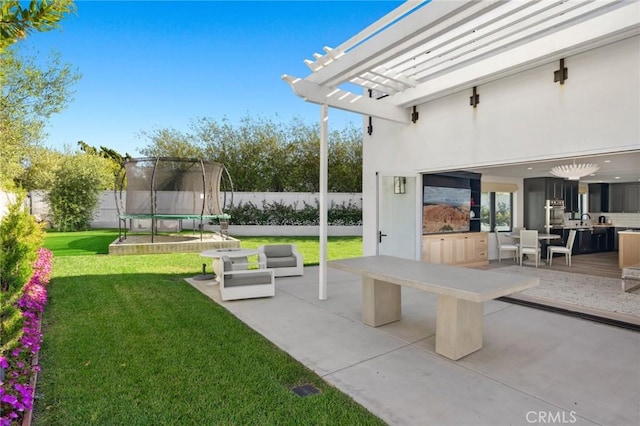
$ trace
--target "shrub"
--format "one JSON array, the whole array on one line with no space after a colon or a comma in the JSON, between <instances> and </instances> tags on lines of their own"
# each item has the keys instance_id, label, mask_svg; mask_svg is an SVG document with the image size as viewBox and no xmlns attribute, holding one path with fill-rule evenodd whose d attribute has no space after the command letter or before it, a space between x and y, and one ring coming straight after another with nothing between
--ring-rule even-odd
<instances>
[{"instance_id":1,"label":"shrub","mask_svg":"<svg viewBox=\"0 0 640 426\"><path fill-rule=\"evenodd\" d=\"M105 187L106 181L114 179L109 176L104 166L105 159L87 154L77 154L63 162L61 166L55 173L53 186L48 193L47 200L50 208L51 220L54 227L61 231L74 231L87 229L98 205L101 189Z\"/></svg>"},{"instance_id":2,"label":"shrub","mask_svg":"<svg viewBox=\"0 0 640 426\"><path fill-rule=\"evenodd\" d=\"M7 213L0 222L0 333L2 337L0 349L0 405L1 411L0 424L8 424L20 417L19 413L31 408L33 391L28 382L33 370L32 364L33 356L39 349L40 337L38 326L39 317L33 310L42 306L43 294L41 284L49 279L51 259L50 252L37 249L43 244L44 233L41 227L23 207L25 195L21 194L14 203L10 204Z\"/></svg>"},{"instance_id":3,"label":"shrub","mask_svg":"<svg viewBox=\"0 0 640 426\"><path fill-rule=\"evenodd\" d=\"M303 208L298 209L297 204L289 205L282 202L273 202L271 203L263 202L262 209L250 202L233 205L226 211L231 217L231 223L237 225L310 225L315 226L319 225L319 210L318 203L316 200L316 205L311 205L305 202ZM351 226L357 226L362 225L362 210L356 205L350 202L347 204L343 203L339 205L332 203L328 211L328 221L330 225Z\"/></svg>"},{"instance_id":4,"label":"shrub","mask_svg":"<svg viewBox=\"0 0 640 426\"><path fill-rule=\"evenodd\" d=\"M10 346L3 345L3 349L0 355L0 425L20 424L20 419L26 410L31 410L33 406L34 389L31 383L31 377L40 369L36 362L42 339L40 328L40 320L47 298L46 286L50 278L52 254L48 249L38 249L37 260L33 266L34 273L29 281L22 289L20 298L13 304L19 313L21 328L19 339L14 339Z\"/></svg>"},{"instance_id":5,"label":"shrub","mask_svg":"<svg viewBox=\"0 0 640 426\"><path fill-rule=\"evenodd\" d=\"M20 194L14 203L9 204L7 213L0 222L0 253L1 257L0 268L0 288L4 299L7 296L6 292L12 293L18 290L27 282L33 271L33 264L37 257L37 251L44 241L44 232L41 226L36 222L35 218L24 209L24 195Z\"/></svg>"}]
</instances>

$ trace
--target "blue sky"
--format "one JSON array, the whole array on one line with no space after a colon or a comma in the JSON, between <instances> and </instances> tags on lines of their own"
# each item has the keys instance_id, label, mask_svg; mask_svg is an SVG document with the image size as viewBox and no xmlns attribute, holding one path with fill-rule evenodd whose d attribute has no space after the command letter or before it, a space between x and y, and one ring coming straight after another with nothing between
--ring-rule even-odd
<instances>
[{"instance_id":1,"label":"blue sky","mask_svg":"<svg viewBox=\"0 0 640 426\"><path fill-rule=\"evenodd\" d=\"M168 127L186 131L191 120L207 117L220 121L225 117L233 123L246 116L267 117L287 122L296 116L312 124L319 120L319 106L305 102L296 96L281 78L282 73L304 77L310 72L303 61L326 46L336 47L399 5L402 2L376 1L204 1L184 2L162 1L76 1L77 12L62 21L62 29L33 35L22 42L31 51L45 56L52 48L61 53L63 61L71 64L83 76L75 86L74 99L66 110L50 119L45 145L59 149L66 145L74 149L79 139L97 147L101 145L136 156L147 143L139 132ZM341 129L348 121L361 126L361 116L332 109L329 114L330 129Z\"/></svg>"}]
</instances>

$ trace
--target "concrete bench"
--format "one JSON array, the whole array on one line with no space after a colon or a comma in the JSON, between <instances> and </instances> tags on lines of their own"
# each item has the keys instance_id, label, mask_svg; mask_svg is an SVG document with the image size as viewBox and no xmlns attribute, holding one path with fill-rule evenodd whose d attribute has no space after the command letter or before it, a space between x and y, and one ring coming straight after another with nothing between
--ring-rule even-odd
<instances>
[{"instance_id":1,"label":"concrete bench","mask_svg":"<svg viewBox=\"0 0 640 426\"><path fill-rule=\"evenodd\" d=\"M483 302L535 287L539 284L539 278L510 275L438 264L431 264L419 261L388 256L368 256L327 262L329 267L357 274L362 276L362 317L365 324L375 327L401 320L401 285L437 294L436 331L436 353L451 359L457 360L482 348L483 332Z\"/></svg>"},{"instance_id":2,"label":"concrete bench","mask_svg":"<svg viewBox=\"0 0 640 426\"><path fill-rule=\"evenodd\" d=\"M621 283L622 287L622 292L629 292L634 290L640 287L640 263L635 265L622 268L622 279Z\"/></svg>"}]
</instances>

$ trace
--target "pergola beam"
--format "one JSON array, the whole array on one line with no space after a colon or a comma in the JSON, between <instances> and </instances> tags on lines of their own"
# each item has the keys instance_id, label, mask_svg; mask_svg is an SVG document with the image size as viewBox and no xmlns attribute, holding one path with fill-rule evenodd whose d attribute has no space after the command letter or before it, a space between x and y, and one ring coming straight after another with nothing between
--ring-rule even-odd
<instances>
[{"instance_id":1,"label":"pergola beam","mask_svg":"<svg viewBox=\"0 0 640 426\"><path fill-rule=\"evenodd\" d=\"M378 100L339 89L334 89L319 85L304 79L302 79L287 75L283 75L282 79L286 81L291 87L295 94L307 101L321 105L325 104L332 107L373 117L380 118L404 124L410 124L410 112L405 108L396 106L382 100Z\"/></svg>"},{"instance_id":2,"label":"pergola beam","mask_svg":"<svg viewBox=\"0 0 640 426\"><path fill-rule=\"evenodd\" d=\"M634 2L592 19L578 26L572 26L511 49L503 54L490 56L450 71L421 83L418 87L405 90L385 98L391 104L408 107L435 99L488 82L583 51L587 45L591 49L640 34L640 24L638 20L640 13L640 3Z\"/></svg>"},{"instance_id":3,"label":"pergola beam","mask_svg":"<svg viewBox=\"0 0 640 426\"><path fill-rule=\"evenodd\" d=\"M481 2L463 2L444 0L434 0L425 7L416 10L402 19L402 25L394 25L374 35L365 43L358 45L348 52L349 60L345 62L344 57L317 70L306 79L322 86L337 86L379 66L384 66L386 62L413 49L430 38L455 26L472 19L476 16L499 5L504 1L488 0Z\"/></svg>"}]
</instances>

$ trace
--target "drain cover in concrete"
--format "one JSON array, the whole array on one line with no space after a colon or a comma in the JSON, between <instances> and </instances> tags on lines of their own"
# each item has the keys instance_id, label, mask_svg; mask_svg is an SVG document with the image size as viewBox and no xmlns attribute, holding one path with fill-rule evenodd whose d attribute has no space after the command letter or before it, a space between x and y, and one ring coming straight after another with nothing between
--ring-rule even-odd
<instances>
[{"instance_id":1,"label":"drain cover in concrete","mask_svg":"<svg viewBox=\"0 0 640 426\"><path fill-rule=\"evenodd\" d=\"M301 397L305 397L310 395L319 394L320 392L321 391L314 386L310 384L305 384L303 385L297 386L292 388L292 391L297 395Z\"/></svg>"}]
</instances>

